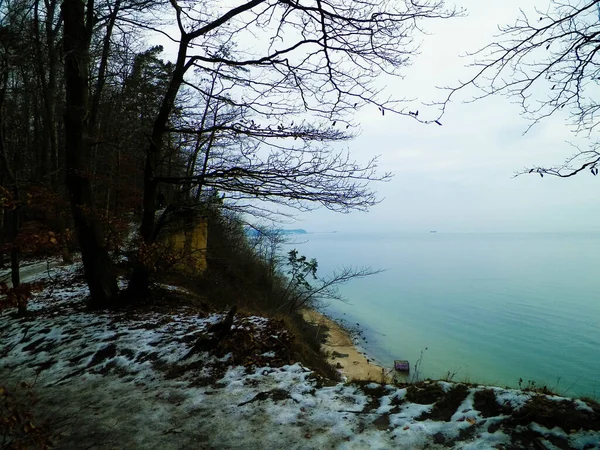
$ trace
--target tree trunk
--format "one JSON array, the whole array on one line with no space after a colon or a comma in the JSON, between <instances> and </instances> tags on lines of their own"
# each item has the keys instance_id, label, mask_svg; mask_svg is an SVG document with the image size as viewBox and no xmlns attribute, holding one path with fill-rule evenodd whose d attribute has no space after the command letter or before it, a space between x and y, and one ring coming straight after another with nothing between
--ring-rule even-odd
<instances>
[{"instance_id":1,"label":"tree trunk","mask_svg":"<svg viewBox=\"0 0 600 450\"><path fill-rule=\"evenodd\" d=\"M20 257L18 247L13 244L11 251L11 280L13 289L17 289L20 285ZM27 315L27 307L26 300L19 300L17 306L17 314L19 317L23 317ZM16 236L14 232L16 228L18 234L19 212L17 208L16 210L12 211L12 218L13 240Z\"/></svg>"},{"instance_id":2,"label":"tree trunk","mask_svg":"<svg viewBox=\"0 0 600 450\"><path fill-rule=\"evenodd\" d=\"M11 266L11 280L13 289L18 289L21 283L20 276L20 253L16 241L19 233L20 223L20 206L18 205L19 199L19 189L16 183L16 174L15 172L13 192L14 199L17 203L17 207L12 210L9 215L10 237L13 243L10 254ZM27 306L26 301L19 300L17 304L17 312L18 316L22 317L27 315Z\"/></svg>"},{"instance_id":3,"label":"tree trunk","mask_svg":"<svg viewBox=\"0 0 600 450\"><path fill-rule=\"evenodd\" d=\"M20 283L20 257L18 248L16 245L12 245L10 254L11 264L11 280L12 284L15 289L19 287ZM14 244L18 234L19 228L19 207L10 212L10 220L11 238Z\"/></svg>"},{"instance_id":4,"label":"tree trunk","mask_svg":"<svg viewBox=\"0 0 600 450\"><path fill-rule=\"evenodd\" d=\"M1 167L4 167L4 170L0 170L0 183L4 184L6 178L12 182L12 172L10 168L5 146L5 117L4 112L5 110L4 103L6 99L6 95L9 71L8 73L8 66L5 61L4 64L0 65L0 151ZM10 224L9 211L3 207L0 212L3 216L0 220L0 244L2 244L9 239L9 228ZM0 268L4 263L4 253L0 252Z\"/></svg>"},{"instance_id":5,"label":"tree trunk","mask_svg":"<svg viewBox=\"0 0 600 450\"><path fill-rule=\"evenodd\" d=\"M2 165L9 181L12 185L14 200L17 204L15 208L9 211L6 215L6 225L8 230L9 238L13 244L10 251L11 271L11 280L13 289L19 288L20 282L20 256L16 241L19 231L20 223L19 192L17 175L16 170L11 169L5 146L5 137L4 133L5 129L4 104L6 97L6 91L8 80L8 67L3 67L4 71L2 75L0 90L0 157L2 160ZM18 315L23 316L27 314L26 304L18 303Z\"/></svg>"},{"instance_id":6,"label":"tree trunk","mask_svg":"<svg viewBox=\"0 0 600 450\"><path fill-rule=\"evenodd\" d=\"M144 245L152 245L157 234L155 229L156 225L157 193L158 182L156 180L158 166L163 148L165 129L174 106L177 95L187 69L185 64L187 55L187 47L189 43L189 38L184 36L180 41L177 60L170 82L153 125L152 133L146 155L144 174L143 212L140 233ZM149 269L138 261L131 276L128 288L129 297L134 300L144 296L149 292L150 273Z\"/></svg>"},{"instance_id":7,"label":"tree trunk","mask_svg":"<svg viewBox=\"0 0 600 450\"><path fill-rule=\"evenodd\" d=\"M88 82L87 67L89 60L90 31L85 25L85 5L79 0L64 0L61 7L64 21L64 38L66 101L65 126L66 182L78 240L81 250L86 278L90 290L92 307L105 307L113 304L118 294L116 279L108 253L104 245L102 229L94 206L90 176L87 127L89 116ZM88 0L88 13L93 10L93 0Z\"/></svg>"}]
</instances>

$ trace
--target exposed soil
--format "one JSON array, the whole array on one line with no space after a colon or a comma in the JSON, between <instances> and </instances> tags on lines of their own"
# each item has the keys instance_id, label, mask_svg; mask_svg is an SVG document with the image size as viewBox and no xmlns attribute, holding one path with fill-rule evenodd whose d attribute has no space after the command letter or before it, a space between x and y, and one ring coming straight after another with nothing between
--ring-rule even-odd
<instances>
[{"instance_id":1,"label":"exposed soil","mask_svg":"<svg viewBox=\"0 0 600 450\"><path fill-rule=\"evenodd\" d=\"M495 417L503 414L507 414L510 412L510 408L504 405L500 405L493 390L491 389L485 389L475 393L474 398L474 405L484 418Z\"/></svg>"},{"instance_id":2,"label":"exposed soil","mask_svg":"<svg viewBox=\"0 0 600 450\"><path fill-rule=\"evenodd\" d=\"M424 405L433 404L446 395L441 385L427 381L421 382L421 383L408 385L407 390L406 399L411 402Z\"/></svg>"},{"instance_id":3,"label":"exposed soil","mask_svg":"<svg viewBox=\"0 0 600 450\"><path fill-rule=\"evenodd\" d=\"M440 398L436 402L432 410L429 412L423 414L416 420L436 420L449 421L466 398L469 393L469 390L467 386L462 384L458 384L449 390Z\"/></svg>"},{"instance_id":4,"label":"exposed soil","mask_svg":"<svg viewBox=\"0 0 600 450\"><path fill-rule=\"evenodd\" d=\"M552 400L543 395L534 395L522 408L512 415L511 419L506 422L511 426L524 425L534 422L549 429L557 427L561 428L566 432L582 430L600 430L600 410L593 410L591 411L582 409L572 400Z\"/></svg>"}]
</instances>

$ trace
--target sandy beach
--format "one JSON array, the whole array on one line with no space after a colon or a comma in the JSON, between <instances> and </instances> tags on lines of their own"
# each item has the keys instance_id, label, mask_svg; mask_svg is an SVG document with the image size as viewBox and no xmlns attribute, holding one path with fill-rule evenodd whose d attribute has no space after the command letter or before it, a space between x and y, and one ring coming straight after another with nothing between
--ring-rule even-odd
<instances>
[{"instance_id":1,"label":"sandy beach","mask_svg":"<svg viewBox=\"0 0 600 450\"><path fill-rule=\"evenodd\" d=\"M382 381L382 373L386 373L386 380L390 379L389 368L385 369L369 360L367 356L358 351L347 331L334 321L315 310L305 309L302 314L307 322L326 327L328 336L325 343L322 346L322 351L328 355L328 361L350 380L360 380L371 379L377 381Z\"/></svg>"}]
</instances>

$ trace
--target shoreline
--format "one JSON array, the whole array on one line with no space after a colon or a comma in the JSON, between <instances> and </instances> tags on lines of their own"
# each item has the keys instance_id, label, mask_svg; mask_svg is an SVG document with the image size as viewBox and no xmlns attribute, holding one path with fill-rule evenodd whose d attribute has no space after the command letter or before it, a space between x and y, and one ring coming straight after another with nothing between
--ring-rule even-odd
<instances>
[{"instance_id":1,"label":"shoreline","mask_svg":"<svg viewBox=\"0 0 600 450\"><path fill-rule=\"evenodd\" d=\"M406 374L406 379L401 379L394 381L393 367L385 367L368 357L353 340L352 333L335 320L316 310L306 308L301 311L305 321L313 325L325 327L327 336L325 342L321 344L321 351L326 357L327 362L341 374L344 382L349 381L361 381L368 380L378 383L389 383L414 384ZM541 394L573 400L589 399L595 402L599 401L597 395L583 395L576 393L568 393L570 388L563 392L559 391L557 386L549 388L543 383L537 384L530 379L527 385L522 386L509 385L505 383L481 380L475 381L469 379L459 380L440 378L425 378L416 381L427 383L446 382L487 388L521 392L525 394Z\"/></svg>"},{"instance_id":2,"label":"shoreline","mask_svg":"<svg viewBox=\"0 0 600 450\"><path fill-rule=\"evenodd\" d=\"M327 361L340 372L341 375L349 381L356 380L372 380L378 382L384 381L388 383L391 379L390 370L374 362L358 349L349 332L332 319L313 309L302 309L302 315L307 322L317 326L323 326L327 328L327 337L325 341L321 346L321 350L327 357Z\"/></svg>"}]
</instances>

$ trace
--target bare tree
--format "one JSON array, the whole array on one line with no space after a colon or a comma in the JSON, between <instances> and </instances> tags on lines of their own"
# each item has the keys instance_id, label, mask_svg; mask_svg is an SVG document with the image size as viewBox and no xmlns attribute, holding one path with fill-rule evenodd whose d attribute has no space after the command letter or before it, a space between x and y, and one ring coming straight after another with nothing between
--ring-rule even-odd
<instances>
[{"instance_id":1,"label":"bare tree","mask_svg":"<svg viewBox=\"0 0 600 450\"><path fill-rule=\"evenodd\" d=\"M499 94L515 99L520 104L523 116L529 121L528 130L543 120L563 110L569 114L574 133L590 137L590 147L586 150L579 149L562 164L554 167L538 167L528 168L521 173L547 174L562 177L569 177L587 170L597 176L600 163L599 140L594 136L599 123L600 105L598 98L598 82L600 75L600 0L551 0L546 10L537 9L529 15L522 11L519 17L512 25L501 27L496 41L470 55L476 59L472 66L476 68L475 75L451 89L443 108L457 92L471 86L477 88L480 93L473 100Z\"/></svg>"},{"instance_id":2,"label":"bare tree","mask_svg":"<svg viewBox=\"0 0 600 450\"><path fill-rule=\"evenodd\" d=\"M107 306L115 301L118 291L116 279L104 240L103 231L95 205L90 177L89 150L89 114L90 110L89 95L89 76L88 72L89 54L93 23L94 0L89 0L85 6L80 0L64 0L61 7L64 24L65 80L66 101L65 128L66 184L68 189L74 221L81 250L85 273L93 304L97 306Z\"/></svg>"},{"instance_id":3,"label":"bare tree","mask_svg":"<svg viewBox=\"0 0 600 450\"><path fill-rule=\"evenodd\" d=\"M369 106L379 114L395 113L414 118L403 106L402 99L386 99L375 81L382 75L397 76L418 47L414 40L423 20L449 18L457 13L445 7L443 0L404 1L392 2L373 0L358 2L347 0L251 0L229 9L219 3L170 0L179 32L177 56L171 78L149 136L144 176L144 205L140 234L145 244L151 244L155 235L158 187L160 183L190 184L219 189L238 201L250 198L278 202L301 209L309 209L312 202L342 212L357 209L366 209L378 201L368 182L387 179L389 174L377 174L376 158L364 164L355 163L346 152L332 150L325 144L350 139L353 113L360 107ZM158 174L168 132L198 136L197 141L205 142L204 162L194 174L183 177L165 177ZM229 114L215 116L202 124L168 124L183 85L207 102L227 105ZM237 152L213 153L216 133L220 139L243 141ZM148 284L148 272L141 267L134 272L130 285L132 291L143 291ZM209 84L201 82L203 77L212 80Z\"/></svg>"}]
</instances>

